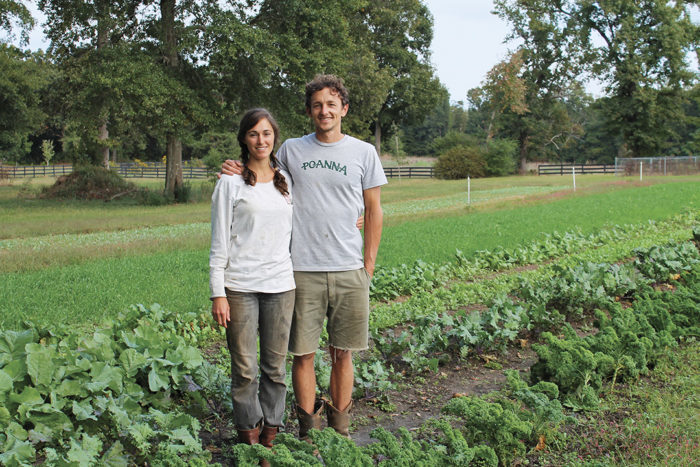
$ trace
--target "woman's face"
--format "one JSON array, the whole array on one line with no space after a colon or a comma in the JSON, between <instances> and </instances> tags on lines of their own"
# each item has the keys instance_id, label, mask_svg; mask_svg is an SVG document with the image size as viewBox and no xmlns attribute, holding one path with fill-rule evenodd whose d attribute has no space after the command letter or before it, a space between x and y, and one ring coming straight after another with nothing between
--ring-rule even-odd
<instances>
[{"instance_id":1,"label":"woman's face","mask_svg":"<svg viewBox=\"0 0 700 467\"><path fill-rule=\"evenodd\" d=\"M251 159L263 160L269 157L273 149L275 136L273 128L267 119L263 118L253 127L246 132L245 137L245 141Z\"/></svg>"}]
</instances>

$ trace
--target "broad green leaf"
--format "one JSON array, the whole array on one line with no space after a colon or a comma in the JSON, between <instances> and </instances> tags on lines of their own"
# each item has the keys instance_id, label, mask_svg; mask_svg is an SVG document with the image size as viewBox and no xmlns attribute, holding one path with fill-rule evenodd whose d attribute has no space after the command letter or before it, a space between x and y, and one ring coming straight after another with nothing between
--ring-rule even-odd
<instances>
[{"instance_id":1,"label":"broad green leaf","mask_svg":"<svg viewBox=\"0 0 700 467\"><path fill-rule=\"evenodd\" d=\"M2 453L0 453L0 464L9 467L17 466L32 465L35 458L35 450L31 443L25 441L21 441L15 438L8 438L5 444L2 448Z\"/></svg>"},{"instance_id":2,"label":"broad green leaf","mask_svg":"<svg viewBox=\"0 0 700 467\"><path fill-rule=\"evenodd\" d=\"M71 439L70 444L70 449L67 454L67 459L71 462L75 463L80 466L90 466L98 464L99 454L102 448L102 442L96 437L92 437L84 433L81 440Z\"/></svg>"},{"instance_id":3,"label":"broad green leaf","mask_svg":"<svg viewBox=\"0 0 700 467\"><path fill-rule=\"evenodd\" d=\"M143 354L132 348L128 348L122 352L119 358L119 362L129 378L134 377L138 372L142 368L147 364L147 358Z\"/></svg>"},{"instance_id":4,"label":"broad green leaf","mask_svg":"<svg viewBox=\"0 0 700 467\"><path fill-rule=\"evenodd\" d=\"M9 376L16 382L21 381L27 376L27 371L26 358L22 358L17 360L13 360L3 367L3 371Z\"/></svg>"},{"instance_id":5,"label":"broad green leaf","mask_svg":"<svg viewBox=\"0 0 700 467\"><path fill-rule=\"evenodd\" d=\"M204 360L199 350L190 346L186 346L182 351L184 364L187 369L193 369L198 367L203 364Z\"/></svg>"},{"instance_id":6,"label":"broad green leaf","mask_svg":"<svg viewBox=\"0 0 700 467\"><path fill-rule=\"evenodd\" d=\"M38 443L50 443L54 438L57 434L54 430L47 426L42 424L39 424L29 431L29 440L35 445Z\"/></svg>"},{"instance_id":7,"label":"broad green leaf","mask_svg":"<svg viewBox=\"0 0 700 467\"><path fill-rule=\"evenodd\" d=\"M80 402L74 400L72 406L72 411L78 421L80 421L88 419L97 420L97 416L95 415L94 410L91 404L89 398Z\"/></svg>"},{"instance_id":8,"label":"broad green leaf","mask_svg":"<svg viewBox=\"0 0 700 467\"><path fill-rule=\"evenodd\" d=\"M22 331L17 331L7 330L0 332L0 355L9 354L12 360L20 359L24 359L25 353L25 346L30 343L38 341L38 336L34 328Z\"/></svg>"},{"instance_id":9,"label":"broad green leaf","mask_svg":"<svg viewBox=\"0 0 700 467\"><path fill-rule=\"evenodd\" d=\"M105 390L108 387L117 393L121 393L123 389L123 377L121 368L111 366L103 362L95 362L90 373L93 382L87 383L86 387L93 393L98 393Z\"/></svg>"},{"instance_id":10,"label":"broad green leaf","mask_svg":"<svg viewBox=\"0 0 700 467\"><path fill-rule=\"evenodd\" d=\"M172 379L173 383L175 387L179 387L182 382L182 376L179 369L179 366L174 366L170 371L170 376Z\"/></svg>"},{"instance_id":11,"label":"broad green leaf","mask_svg":"<svg viewBox=\"0 0 700 467\"><path fill-rule=\"evenodd\" d=\"M11 418L9 411L6 407L0 406L0 431L4 431L8 426L10 422Z\"/></svg>"},{"instance_id":12,"label":"broad green leaf","mask_svg":"<svg viewBox=\"0 0 700 467\"><path fill-rule=\"evenodd\" d=\"M113 467L126 467L128 464L128 455L124 451L123 447L119 441L116 441L105 453L100 460L99 464L104 466Z\"/></svg>"},{"instance_id":13,"label":"broad green leaf","mask_svg":"<svg viewBox=\"0 0 700 467\"><path fill-rule=\"evenodd\" d=\"M111 335L105 334L101 331L97 331L89 338L84 339L81 343L84 352L94 356L101 361L111 361L115 357L112 347L113 341Z\"/></svg>"},{"instance_id":14,"label":"broad green leaf","mask_svg":"<svg viewBox=\"0 0 700 467\"><path fill-rule=\"evenodd\" d=\"M162 370L157 366L156 362L154 362L148 376L149 388L152 392L156 392L169 386L169 374L164 372L161 374Z\"/></svg>"},{"instance_id":15,"label":"broad green leaf","mask_svg":"<svg viewBox=\"0 0 700 467\"><path fill-rule=\"evenodd\" d=\"M44 401L40 393L36 388L27 385L21 393L10 393L10 401L15 403L29 407L43 404Z\"/></svg>"},{"instance_id":16,"label":"broad green leaf","mask_svg":"<svg viewBox=\"0 0 700 467\"><path fill-rule=\"evenodd\" d=\"M145 395L142 387L139 385L127 380L125 384L124 394L135 400L141 400Z\"/></svg>"},{"instance_id":17,"label":"broad green leaf","mask_svg":"<svg viewBox=\"0 0 700 467\"><path fill-rule=\"evenodd\" d=\"M64 380L56 387L55 392L58 395L66 397L71 396L86 397L88 393L85 386L88 380L86 377L84 382L72 379L68 380Z\"/></svg>"},{"instance_id":18,"label":"broad green leaf","mask_svg":"<svg viewBox=\"0 0 700 467\"><path fill-rule=\"evenodd\" d=\"M26 344L27 358L27 371L32 380L35 385L49 386L52 380L54 370L53 357L56 353L52 349L42 345L41 344Z\"/></svg>"},{"instance_id":19,"label":"broad green leaf","mask_svg":"<svg viewBox=\"0 0 700 467\"><path fill-rule=\"evenodd\" d=\"M10 392L13 387L13 380L4 370L0 369L0 394Z\"/></svg>"},{"instance_id":20,"label":"broad green leaf","mask_svg":"<svg viewBox=\"0 0 700 467\"><path fill-rule=\"evenodd\" d=\"M17 440L24 441L28 440L28 433L19 423L12 421L8 426L5 432L8 442L12 438L16 438Z\"/></svg>"},{"instance_id":21,"label":"broad green leaf","mask_svg":"<svg viewBox=\"0 0 700 467\"><path fill-rule=\"evenodd\" d=\"M45 405L31 410L29 421L32 423L43 432L48 432L49 429L59 437L64 432L69 432L73 431L74 427L67 415L61 411L55 409L47 403ZM46 427L45 430L42 425Z\"/></svg>"}]
</instances>

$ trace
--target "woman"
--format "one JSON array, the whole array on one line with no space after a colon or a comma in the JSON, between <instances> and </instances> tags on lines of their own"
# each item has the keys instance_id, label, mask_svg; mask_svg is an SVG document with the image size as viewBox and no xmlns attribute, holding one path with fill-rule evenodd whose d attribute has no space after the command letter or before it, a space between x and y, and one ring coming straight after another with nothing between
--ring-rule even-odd
<instances>
[{"instance_id":1,"label":"woman","mask_svg":"<svg viewBox=\"0 0 700 467\"><path fill-rule=\"evenodd\" d=\"M294 303L295 286L290 253L292 222L292 202L288 180L277 167L277 162L272 152L278 141L279 128L271 114L266 109L252 109L245 113L240 123L238 138L243 166L241 175L221 176L212 195L212 235L210 257L210 284L213 316L217 323L225 327L231 359L234 420L240 442L271 447L283 417L286 393L285 376L285 362ZM257 341L258 331L260 338L260 380L258 384Z\"/></svg>"}]
</instances>

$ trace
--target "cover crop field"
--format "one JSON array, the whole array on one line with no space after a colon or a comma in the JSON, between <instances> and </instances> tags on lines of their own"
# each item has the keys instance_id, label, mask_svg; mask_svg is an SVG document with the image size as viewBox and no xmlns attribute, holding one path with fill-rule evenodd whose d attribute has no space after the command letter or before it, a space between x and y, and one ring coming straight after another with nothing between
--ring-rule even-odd
<instances>
[{"instance_id":1,"label":"cover crop field","mask_svg":"<svg viewBox=\"0 0 700 467\"><path fill-rule=\"evenodd\" d=\"M605 176L580 177L574 194L565 176L472 180L471 206L466 204L466 183L425 180L393 181L382 191L386 225L372 289L371 347L356 357L356 405L352 442L327 431L312 434L314 445L296 442L294 416L287 417L287 432L273 450L232 445L225 346L208 313L208 186L199 187L203 201L185 205L147 208L107 203L55 203L26 197L31 188L16 185L0 187L0 464L19 465L45 462L54 465L201 465L210 463L256 465L263 456L274 465L405 465L411 463L430 465L567 465L692 464L700 451L698 338L700 334L700 181L697 177L647 179L643 185L633 179ZM329 363L317 356L320 390L328 389Z\"/></svg>"}]
</instances>

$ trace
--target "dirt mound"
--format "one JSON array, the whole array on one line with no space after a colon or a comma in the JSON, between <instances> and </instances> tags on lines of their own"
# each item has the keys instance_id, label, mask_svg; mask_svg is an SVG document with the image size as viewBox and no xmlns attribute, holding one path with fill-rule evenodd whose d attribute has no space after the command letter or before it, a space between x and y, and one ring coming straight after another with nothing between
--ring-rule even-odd
<instances>
[{"instance_id":1,"label":"dirt mound","mask_svg":"<svg viewBox=\"0 0 700 467\"><path fill-rule=\"evenodd\" d=\"M43 198L58 199L110 200L119 195L125 195L138 192L136 185L126 181L115 172L101 167L91 166L76 167L71 174L59 177L54 184L43 189L40 196Z\"/></svg>"}]
</instances>

